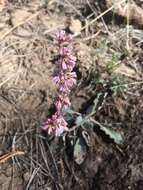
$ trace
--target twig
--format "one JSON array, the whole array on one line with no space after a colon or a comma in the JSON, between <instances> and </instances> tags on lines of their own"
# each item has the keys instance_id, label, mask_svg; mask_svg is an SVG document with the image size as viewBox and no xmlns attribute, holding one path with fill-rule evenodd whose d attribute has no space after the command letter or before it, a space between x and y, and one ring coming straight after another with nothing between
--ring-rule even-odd
<instances>
[{"instance_id":1,"label":"twig","mask_svg":"<svg viewBox=\"0 0 143 190\"><path fill-rule=\"evenodd\" d=\"M115 9L113 8L117 5L120 5L127 0L123 0L121 1L117 3L116 3L109 8L98 16L90 22L88 23L83 27L82 27L80 32L75 35L75 37L80 35L82 30L86 29L89 25L91 25L99 19L101 18L106 14L113 9Z\"/></svg>"},{"instance_id":2,"label":"twig","mask_svg":"<svg viewBox=\"0 0 143 190\"><path fill-rule=\"evenodd\" d=\"M39 166L39 168L35 168L31 176L31 178L30 178L28 183L26 187L26 190L28 190L30 185L32 182L34 178L37 174L40 168Z\"/></svg>"},{"instance_id":3,"label":"twig","mask_svg":"<svg viewBox=\"0 0 143 190\"><path fill-rule=\"evenodd\" d=\"M83 39L82 41L87 41L97 37L100 33L102 31L99 30L98 32L90 36Z\"/></svg>"},{"instance_id":4,"label":"twig","mask_svg":"<svg viewBox=\"0 0 143 190\"><path fill-rule=\"evenodd\" d=\"M46 143L48 147L49 152L51 156L53 164L55 168L56 175L57 175L59 181L60 176L59 175L58 167L56 163L56 161L52 152L49 145L48 140L47 143Z\"/></svg>"},{"instance_id":5,"label":"twig","mask_svg":"<svg viewBox=\"0 0 143 190\"><path fill-rule=\"evenodd\" d=\"M24 155L25 153L22 151L13 151L13 152L6 154L0 157L0 164L5 162L14 156L20 155Z\"/></svg>"}]
</instances>

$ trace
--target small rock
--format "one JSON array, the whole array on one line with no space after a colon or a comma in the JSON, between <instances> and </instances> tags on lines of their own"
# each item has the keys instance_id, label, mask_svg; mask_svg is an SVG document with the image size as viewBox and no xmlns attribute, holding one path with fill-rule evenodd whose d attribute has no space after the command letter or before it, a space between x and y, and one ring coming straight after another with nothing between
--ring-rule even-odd
<instances>
[{"instance_id":1,"label":"small rock","mask_svg":"<svg viewBox=\"0 0 143 190\"><path fill-rule=\"evenodd\" d=\"M31 176L32 175L28 172L26 172L23 176L25 182L28 182Z\"/></svg>"}]
</instances>

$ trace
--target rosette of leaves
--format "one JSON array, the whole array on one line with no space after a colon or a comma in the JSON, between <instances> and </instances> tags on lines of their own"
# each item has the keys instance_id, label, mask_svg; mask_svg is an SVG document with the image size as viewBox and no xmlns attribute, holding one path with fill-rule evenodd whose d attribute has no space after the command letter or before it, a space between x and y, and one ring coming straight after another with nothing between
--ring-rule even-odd
<instances>
[{"instance_id":1,"label":"rosette of leaves","mask_svg":"<svg viewBox=\"0 0 143 190\"><path fill-rule=\"evenodd\" d=\"M73 153L74 161L79 165L83 163L87 155L89 145L88 142L90 137L86 131L86 129L90 127L94 129L95 128L104 133L106 137L110 139L113 142L118 145L122 144L123 140L123 139L120 133L111 128L109 128L100 124L99 122L94 120L92 117L95 114L101 109L104 104L106 100L105 100L108 94L105 92L103 93L99 93L94 100L92 105L90 105L86 111L86 114L84 115L81 114L70 110L67 111L67 117L68 121L70 124L74 122L76 126L79 130L80 127L80 131L79 135L77 135L75 142L73 146Z\"/></svg>"}]
</instances>

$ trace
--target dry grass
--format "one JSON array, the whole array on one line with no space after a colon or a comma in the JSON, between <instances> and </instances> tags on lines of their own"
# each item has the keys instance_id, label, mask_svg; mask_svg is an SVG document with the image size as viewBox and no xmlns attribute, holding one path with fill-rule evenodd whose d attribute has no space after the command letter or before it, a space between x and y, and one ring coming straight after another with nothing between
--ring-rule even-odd
<instances>
[{"instance_id":1,"label":"dry grass","mask_svg":"<svg viewBox=\"0 0 143 190\"><path fill-rule=\"evenodd\" d=\"M63 151L59 141L56 139L48 138L41 133L40 125L46 118L53 100L55 89L52 84L52 76L53 70L52 61L56 52L56 45L52 38L52 32L64 26L65 16L63 13L57 12L58 8L58 2L53 1L52 9L52 14L47 8L48 14L42 9L38 12L30 13L30 17L24 19L20 17L20 22L16 23L16 16L12 17L14 25L12 28L3 28L4 31L0 32L0 37L1 41L0 46L0 135L1 149L0 156L12 151L21 150L25 152L25 155L18 157L14 157L11 162L2 164L2 177L0 177L0 189L5 190L11 187L16 190L19 179L19 187L28 190L36 189L37 190L58 189L63 189L67 181L69 186L75 181L78 187L82 188L79 179L83 183L80 172L75 173L76 169L73 163L69 163L66 159L63 161ZM101 71L103 79L107 79L107 74L104 70L111 60L114 54L119 54L117 61L119 66L115 74L120 74L124 79L128 79L131 84L127 92L130 96L131 94L138 95L142 89L137 87L142 84L142 78L143 80L141 60L142 62L142 51L143 35L142 30L129 27L127 31L126 25L121 26L108 24L104 21L104 15L115 8L113 6L101 13L96 7L95 10L100 13L97 17L93 12L84 19L85 23L80 34L75 34L75 39L76 49L79 61L79 69L83 77L80 81L85 81L84 76L87 80L90 71ZM81 13L72 2L66 0L66 6L79 16ZM76 90L73 95L76 107L77 106L76 97ZM12 14L16 15L17 9L13 6ZM87 93L86 89L81 89L83 95ZM27 7L23 10L27 11L31 9ZM122 55L126 57L121 59ZM20 11L24 8L20 7ZM90 83L87 88L89 90ZM2 183L4 181L8 182Z\"/></svg>"}]
</instances>

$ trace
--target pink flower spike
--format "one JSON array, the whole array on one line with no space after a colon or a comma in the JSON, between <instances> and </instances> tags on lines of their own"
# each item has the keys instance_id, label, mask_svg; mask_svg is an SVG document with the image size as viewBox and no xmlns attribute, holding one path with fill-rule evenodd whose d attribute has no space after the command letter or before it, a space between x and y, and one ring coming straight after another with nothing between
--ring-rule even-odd
<instances>
[{"instance_id":1,"label":"pink flower spike","mask_svg":"<svg viewBox=\"0 0 143 190\"><path fill-rule=\"evenodd\" d=\"M53 78L53 82L58 85L59 83L60 85L60 76L56 76Z\"/></svg>"},{"instance_id":2,"label":"pink flower spike","mask_svg":"<svg viewBox=\"0 0 143 190\"><path fill-rule=\"evenodd\" d=\"M71 103L68 96L64 97L62 98L64 98L63 101L63 108L66 109L70 107Z\"/></svg>"},{"instance_id":3,"label":"pink flower spike","mask_svg":"<svg viewBox=\"0 0 143 190\"><path fill-rule=\"evenodd\" d=\"M72 50L68 47L64 47L60 49L60 55L63 57L70 56L72 52Z\"/></svg>"},{"instance_id":4,"label":"pink flower spike","mask_svg":"<svg viewBox=\"0 0 143 190\"><path fill-rule=\"evenodd\" d=\"M59 43L67 42L71 42L72 40L72 35L68 34L65 34L67 33L63 30L60 30L62 31L58 31L55 35L56 39Z\"/></svg>"},{"instance_id":5,"label":"pink flower spike","mask_svg":"<svg viewBox=\"0 0 143 190\"><path fill-rule=\"evenodd\" d=\"M66 35L65 31L61 30L62 31L59 31L55 34L56 38L57 41L62 42L66 41Z\"/></svg>"},{"instance_id":6,"label":"pink flower spike","mask_svg":"<svg viewBox=\"0 0 143 190\"><path fill-rule=\"evenodd\" d=\"M59 44L59 56L57 61L55 61L55 66L57 67L56 72L57 70L57 75L53 78L53 82L56 84L57 88L57 99L55 103L56 109L55 115L54 113L51 118L46 121L43 127L43 129L47 131L49 135L60 136L61 136L64 131L68 131L67 125L68 125L64 118L65 110L70 107L71 103L68 96L71 90L76 83L77 79L77 76L75 72L73 72L73 68L75 67L76 63L76 57L72 54L73 49L72 44L72 36L67 34L66 33L66 32L62 30L58 32L57 31L56 35L56 39Z\"/></svg>"},{"instance_id":7,"label":"pink flower spike","mask_svg":"<svg viewBox=\"0 0 143 190\"><path fill-rule=\"evenodd\" d=\"M67 125L67 123L63 117L63 114L61 113L56 112L52 117L51 119L48 119L43 128L44 130L48 130L47 131L50 136L51 134L57 136L61 136L61 135L63 132L68 130Z\"/></svg>"},{"instance_id":8,"label":"pink flower spike","mask_svg":"<svg viewBox=\"0 0 143 190\"><path fill-rule=\"evenodd\" d=\"M57 109L57 111L60 111L58 112L63 111L62 109L66 110L66 109L70 107L71 103L68 96L62 95L64 96L60 95L59 96L57 102L56 101L55 105Z\"/></svg>"},{"instance_id":9,"label":"pink flower spike","mask_svg":"<svg viewBox=\"0 0 143 190\"><path fill-rule=\"evenodd\" d=\"M57 101L55 104L57 110L59 113L62 109L63 105L62 106L62 101L60 99L58 100Z\"/></svg>"},{"instance_id":10,"label":"pink flower spike","mask_svg":"<svg viewBox=\"0 0 143 190\"><path fill-rule=\"evenodd\" d=\"M76 57L72 55L67 55L69 56L65 56L61 62L61 65L63 70L67 70L72 71L76 64Z\"/></svg>"},{"instance_id":11,"label":"pink flower spike","mask_svg":"<svg viewBox=\"0 0 143 190\"><path fill-rule=\"evenodd\" d=\"M60 92L67 93L69 93L70 92L72 87L76 84L76 73L74 72L70 72L66 73L62 73L58 76L54 77L53 82L54 80L54 82L57 86Z\"/></svg>"},{"instance_id":12,"label":"pink flower spike","mask_svg":"<svg viewBox=\"0 0 143 190\"><path fill-rule=\"evenodd\" d=\"M62 69L65 70L69 69L68 68L68 67L67 63L63 60L61 64L62 65Z\"/></svg>"}]
</instances>

